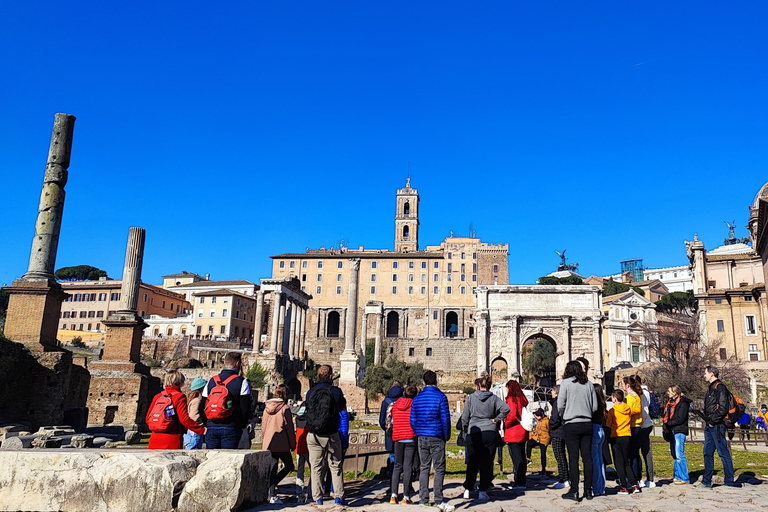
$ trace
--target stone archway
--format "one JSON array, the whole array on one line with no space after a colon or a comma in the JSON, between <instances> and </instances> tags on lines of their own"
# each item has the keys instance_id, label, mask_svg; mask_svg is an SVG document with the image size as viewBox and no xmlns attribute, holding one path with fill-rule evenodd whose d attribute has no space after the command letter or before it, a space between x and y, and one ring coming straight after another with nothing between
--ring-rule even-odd
<instances>
[{"instance_id":1,"label":"stone archway","mask_svg":"<svg viewBox=\"0 0 768 512\"><path fill-rule=\"evenodd\" d=\"M500 382L505 383L509 380L509 371L507 361L502 357L498 357L492 361L491 366L491 371L492 383Z\"/></svg>"},{"instance_id":2,"label":"stone archway","mask_svg":"<svg viewBox=\"0 0 768 512\"><path fill-rule=\"evenodd\" d=\"M301 383L296 377L285 382L290 397L296 400L300 400L302 395L301 394L301 390L302 388Z\"/></svg>"},{"instance_id":3,"label":"stone archway","mask_svg":"<svg viewBox=\"0 0 768 512\"><path fill-rule=\"evenodd\" d=\"M528 384L534 384L549 387L553 386L557 379L556 373L557 367L557 342L551 337L542 333L536 333L529 337L521 344L519 353L520 361L520 367L522 371L522 381ZM528 369L529 363L538 368L535 370ZM528 358L535 358L534 362Z\"/></svg>"}]
</instances>

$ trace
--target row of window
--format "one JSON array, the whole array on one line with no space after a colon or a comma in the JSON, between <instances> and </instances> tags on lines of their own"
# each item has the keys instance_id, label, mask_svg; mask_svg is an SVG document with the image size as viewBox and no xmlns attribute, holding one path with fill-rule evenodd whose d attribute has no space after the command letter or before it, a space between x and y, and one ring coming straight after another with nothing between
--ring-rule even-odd
<instances>
[{"instance_id":1,"label":"row of window","mask_svg":"<svg viewBox=\"0 0 768 512\"><path fill-rule=\"evenodd\" d=\"M77 293L68 295L66 302L84 302L107 301L107 293ZM120 293L116 292L112 292L110 295L110 300L115 301L120 300Z\"/></svg>"},{"instance_id":2,"label":"row of window","mask_svg":"<svg viewBox=\"0 0 768 512\"><path fill-rule=\"evenodd\" d=\"M745 315L744 318L745 336L757 336L756 327L756 315ZM724 324L724 320L717 320L717 328L718 332L725 332Z\"/></svg>"},{"instance_id":3,"label":"row of window","mask_svg":"<svg viewBox=\"0 0 768 512\"><path fill-rule=\"evenodd\" d=\"M408 282L415 282L415 274L407 274ZM427 274L420 274L420 282L424 283L427 282ZM316 274L316 282L323 282L323 274ZM370 277L370 282L377 282L377 274L373 273ZM440 278L438 273L434 273L433 276L433 282L439 282ZM446 274L446 279L449 283L453 281L452 276L454 274ZM336 279L337 282L342 282L343 278L343 274L337 274ZM460 282L466 282L466 274L462 273L460 277ZM392 274L392 282L398 282L398 274ZM302 282L307 282L307 274L302 274ZM477 282L477 274L472 274L472 282Z\"/></svg>"},{"instance_id":4,"label":"row of window","mask_svg":"<svg viewBox=\"0 0 768 512\"><path fill-rule=\"evenodd\" d=\"M104 311L79 311L79 318L102 318L104 314ZM76 311L68 312L70 311L62 311L61 314L61 318L78 318L78 312Z\"/></svg>"},{"instance_id":5,"label":"row of window","mask_svg":"<svg viewBox=\"0 0 768 512\"><path fill-rule=\"evenodd\" d=\"M198 309L198 318L203 318L205 315L205 309ZM209 312L209 318L216 318L216 310L212 308ZM226 318L229 313L228 309L222 309L221 314L221 318ZM236 309L235 314L235 318L240 320L241 316L241 311ZM242 314L242 319L248 321L248 315L245 311ZM252 314L250 317L250 321L254 321L254 317Z\"/></svg>"},{"instance_id":6,"label":"row of window","mask_svg":"<svg viewBox=\"0 0 768 512\"><path fill-rule=\"evenodd\" d=\"M392 261L392 269L399 269L399 261ZM408 261L408 269L414 269L416 264L414 261ZM288 263L288 267L292 269L295 268L295 261L291 259ZM308 260L303 260L301 266L304 270L308 268ZM378 266L378 261L371 261L371 268L375 270ZM320 269L324 268L322 260L318 260L316 268ZM421 261L420 265L422 269L427 269L427 261ZM285 268L286 261L282 259L279 263L279 268ZM343 261L337 261L337 268L341 269L344 268ZM433 268L439 268L439 261L433 261ZM449 252L446 255L448 260L452 259L453 254ZM466 254L463 251L460 255L462 260L465 259ZM472 253L472 259L477 259L477 253ZM476 272L476 264L473 265ZM449 272L451 265L449 262Z\"/></svg>"},{"instance_id":7,"label":"row of window","mask_svg":"<svg viewBox=\"0 0 768 512\"><path fill-rule=\"evenodd\" d=\"M247 333L249 337L253 337L253 329L248 329L247 332L244 326L241 331L239 326L235 325L234 328L234 336L241 336L245 337ZM226 325L221 325L220 327L219 334L223 335L226 334ZM196 332L197 336L202 336L202 326L197 326ZM214 333L214 326L209 324L208 329L208 334L211 335Z\"/></svg>"},{"instance_id":8,"label":"row of window","mask_svg":"<svg viewBox=\"0 0 768 512\"><path fill-rule=\"evenodd\" d=\"M251 301L242 301L246 308L253 308L255 304ZM200 296L199 299L199 304L206 304L206 296ZM210 297L210 304L216 304L218 297L214 296ZM237 306L241 306L241 297L236 297L234 302ZM224 299L223 303L227 303L228 301Z\"/></svg>"},{"instance_id":9,"label":"row of window","mask_svg":"<svg viewBox=\"0 0 768 512\"><path fill-rule=\"evenodd\" d=\"M84 329L84 324L79 324L79 328L76 324L70 324L69 329L68 329L67 324L62 324L61 329L64 330L77 330L81 331L86 330L90 331L92 330L96 330L96 331L100 330L100 323L95 323L95 329L93 327L92 323L87 324L87 329Z\"/></svg>"},{"instance_id":10,"label":"row of window","mask_svg":"<svg viewBox=\"0 0 768 512\"><path fill-rule=\"evenodd\" d=\"M467 293L467 287L463 286L459 286L459 294L464 295ZM415 287L409 285L407 293L411 295L415 294ZM426 295L427 291L427 286L421 286L419 293L422 295ZM449 286L445 288L445 293L450 295L453 294L453 287ZM341 286L336 286L336 295L343 295L343 290ZM322 295L322 286L317 286L315 291L316 295ZM436 295L439 294L439 287L434 285L432 293ZM370 286L370 294L372 295L376 294L376 286ZM397 286L392 286L392 295L398 294L398 290ZM472 294L476 294L476 287L472 287ZM302 286L301 290L306 293L306 286ZM197 316L202 317L202 312ZM212 317L214 316L212 311Z\"/></svg>"}]
</instances>

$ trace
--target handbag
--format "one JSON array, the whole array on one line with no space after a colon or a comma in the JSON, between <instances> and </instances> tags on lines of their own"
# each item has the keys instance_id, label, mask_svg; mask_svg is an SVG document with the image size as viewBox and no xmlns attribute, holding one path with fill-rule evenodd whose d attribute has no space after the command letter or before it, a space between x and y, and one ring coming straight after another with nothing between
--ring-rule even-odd
<instances>
[{"instance_id":1,"label":"handbag","mask_svg":"<svg viewBox=\"0 0 768 512\"><path fill-rule=\"evenodd\" d=\"M457 445L462 447L466 447L466 433L463 427L461 416L457 421L456 428L459 432L457 439Z\"/></svg>"},{"instance_id":2,"label":"handbag","mask_svg":"<svg viewBox=\"0 0 768 512\"><path fill-rule=\"evenodd\" d=\"M521 413L520 423L523 428L527 431L532 431L535 425L535 419L533 414L527 407L523 407Z\"/></svg>"}]
</instances>

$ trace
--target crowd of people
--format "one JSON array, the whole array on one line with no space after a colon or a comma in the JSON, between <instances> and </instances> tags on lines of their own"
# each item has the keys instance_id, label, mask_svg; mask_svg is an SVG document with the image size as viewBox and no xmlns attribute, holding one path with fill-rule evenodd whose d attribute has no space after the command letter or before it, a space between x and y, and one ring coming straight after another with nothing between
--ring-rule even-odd
<instances>
[{"instance_id":1,"label":"crowd of people","mask_svg":"<svg viewBox=\"0 0 768 512\"><path fill-rule=\"evenodd\" d=\"M538 406L532 413L529 401L516 379L494 387L488 374L475 380L475 392L468 396L457 424L459 443L465 450L464 499L489 500L494 476L494 456L501 458L505 444L512 462L510 490L526 491L526 476L535 449L540 451L541 475L547 475L547 451L550 444L557 464L557 481L551 488L565 490L564 499L579 501L606 495L606 466L613 465L618 477L618 495L633 494L656 486L650 440L654 419L659 418L674 464L673 484L690 484L685 448L690 415L695 412L704 420L704 475L697 485L711 488L715 450L723 461L725 486L735 486L733 465L726 441L726 423L733 398L714 367L707 367L703 375L709 384L702 411L695 411L691 401L676 385L667 389L663 406L638 375L623 377L607 400L602 386L588 380L589 361L579 358L566 364L562 381L553 387L546 411ZM276 485L296 468L296 483L305 502L310 499L320 506L329 494L337 505L346 505L342 466L349 443L349 418L343 390L333 384L333 369L327 364L319 367L316 384L306 392L305 400L290 407L287 387L280 385L266 402L262 419L262 448L270 452L273 460L269 485L269 503L281 504ZM151 432L149 449L198 449L203 448L250 448L252 435L250 386L243 376L240 353L227 353L222 371L208 381L198 377L191 382L189 397L180 391L185 377L176 370L166 372L163 391L155 396L146 417ZM434 472L432 491L434 506L446 512L455 510L442 493L446 467L446 444L451 438L452 426L448 398L438 387L435 371L424 372L422 388L395 381L381 405L379 424L384 431L389 458L390 504L412 504L415 497L413 482L419 480L418 504L430 504L430 473ZM765 431L768 408L764 403L755 419L756 427ZM748 436L751 419L747 413L739 420L740 434ZM305 465L311 470L305 487Z\"/></svg>"}]
</instances>

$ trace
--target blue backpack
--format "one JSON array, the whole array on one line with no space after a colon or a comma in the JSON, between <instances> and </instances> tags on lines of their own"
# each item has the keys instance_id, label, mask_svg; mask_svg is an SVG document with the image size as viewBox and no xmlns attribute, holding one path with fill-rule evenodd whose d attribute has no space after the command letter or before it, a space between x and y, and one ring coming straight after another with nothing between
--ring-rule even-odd
<instances>
[{"instance_id":1,"label":"blue backpack","mask_svg":"<svg viewBox=\"0 0 768 512\"><path fill-rule=\"evenodd\" d=\"M653 392L649 392L650 397L649 406L649 414L652 419L660 418L660 405L658 400L656 396Z\"/></svg>"}]
</instances>

